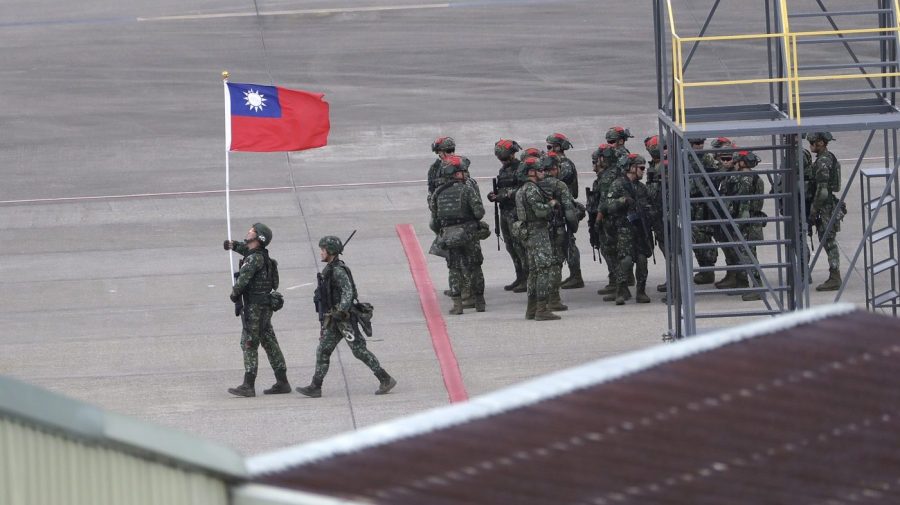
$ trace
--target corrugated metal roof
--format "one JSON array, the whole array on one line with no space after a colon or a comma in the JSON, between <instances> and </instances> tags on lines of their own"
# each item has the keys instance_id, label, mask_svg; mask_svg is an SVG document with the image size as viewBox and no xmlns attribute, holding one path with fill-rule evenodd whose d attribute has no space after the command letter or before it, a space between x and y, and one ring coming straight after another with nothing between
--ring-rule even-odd
<instances>
[{"instance_id":1,"label":"corrugated metal roof","mask_svg":"<svg viewBox=\"0 0 900 505\"><path fill-rule=\"evenodd\" d=\"M304 457L302 447L252 460L249 466L263 483L363 501L388 504L514 503L518 504L709 503L899 503L900 491L900 320L840 307L798 314L589 365L530 383L536 394L527 400L528 384L489 396L494 411L484 415L465 404L419 416L417 434L406 420L373 428L373 432L351 435L309 446L313 455ZM442 423L437 417L449 418L453 408L468 414ZM507 408L495 403L519 395ZM562 388L566 374L576 386ZM560 384L559 395L546 385ZM425 422L428 415L436 417L431 427Z\"/></svg>"}]
</instances>

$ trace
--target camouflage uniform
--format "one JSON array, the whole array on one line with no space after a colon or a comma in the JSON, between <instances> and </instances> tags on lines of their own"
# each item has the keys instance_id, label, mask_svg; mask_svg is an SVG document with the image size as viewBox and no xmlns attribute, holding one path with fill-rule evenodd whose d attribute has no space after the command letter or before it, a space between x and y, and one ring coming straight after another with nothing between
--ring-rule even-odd
<instances>
[{"instance_id":1,"label":"camouflage uniform","mask_svg":"<svg viewBox=\"0 0 900 505\"><path fill-rule=\"evenodd\" d=\"M711 153L707 153L701 157L702 166L698 166L693 157L689 156L690 164L693 172L698 174L704 172L711 173L719 171L720 165ZM716 226L708 225L695 225L691 228L693 244L705 244L712 243ZM700 267L715 266L718 256L717 248L709 248L707 249L695 249L694 254ZM706 179L702 177L691 177L690 196L693 198L713 195L707 184ZM705 202L691 204L692 221L697 221L714 219L715 215ZM703 272L695 275L694 281L702 284L713 283L715 276L714 272ZM716 177L709 177L715 185Z\"/></svg>"},{"instance_id":2,"label":"camouflage uniform","mask_svg":"<svg viewBox=\"0 0 900 505\"><path fill-rule=\"evenodd\" d=\"M810 201L810 214L808 218L815 226L819 242L824 244L824 248L827 256L830 273L837 273L839 278L840 259L836 236L840 229L840 223L845 212L843 206L838 210L839 214L835 219L831 230L825 235L826 227L832 215L838 207L839 200L833 193L840 188L834 185L833 176L839 181L840 164L834 155L827 150L818 153L811 168L812 184L807 196Z\"/></svg>"},{"instance_id":3,"label":"camouflage uniform","mask_svg":"<svg viewBox=\"0 0 900 505\"><path fill-rule=\"evenodd\" d=\"M279 279L276 261L268 257L268 252L265 248L248 249L245 243L235 241L233 249L246 257L241 260L241 267L232 292L241 295L244 305L241 315L242 323L242 332L240 344L242 350L245 373L257 374L258 365L258 348L261 344L274 372L282 372L286 370L286 364L271 322L273 312L270 303L269 293L278 287Z\"/></svg>"},{"instance_id":4,"label":"camouflage uniform","mask_svg":"<svg viewBox=\"0 0 900 505\"><path fill-rule=\"evenodd\" d=\"M474 183L466 181L452 180L442 185L435 191L432 201L432 227L444 240L451 231L457 231L462 227L469 238L465 245L448 247L449 254L447 260L451 281L451 294L454 304L451 314L462 314L462 291L468 291L475 299L475 306L478 311L484 311L484 280L482 268L483 256L479 241L475 236L479 222L485 213L483 205ZM465 171L458 168L455 171Z\"/></svg>"},{"instance_id":5,"label":"camouflage uniform","mask_svg":"<svg viewBox=\"0 0 900 505\"><path fill-rule=\"evenodd\" d=\"M631 271L634 267L637 289L640 293L645 290L648 272L647 259L651 252L648 246L648 239L643 234L637 215L639 207L643 207L645 216L649 207L647 199L648 194L647 189L640 181L632 181L623 176L615 180L610 188L607 198L607 207L610 212L610 217L618 231L616 248L618 256L617 283L623 298Z\"/></svg>"},{"instance_id":6,"label":"camouflage uniform","mask_svg":"<svg viewBox=\"0 0 900 505\"><path fill-rule=\"evenodd\" d=\"M617 169L611 163L615 156L613 147L607 144L602 144L595 153L598 159L594 164L603 163L601 168L595 168L597 175L592 184L586 207L589 218L589 225L595 235L595 239L602 258L606 263L609 281L607 286L598 290L598 294L607 294L615 291L616 256L614 240L609 237L606 228L606 221L597 221L599 214L605 211L604 205L608 191Z\"/></svg>"},{"instance_id":7,"label":"camouflage uniform","mask_svg":"<svg viewBox=\"0 0 900 505\"><path fill-rule=\"evenodd\" d=\"M763 195L765 190L763 181L760 176L747 169L738 171L732 178L734 196L755 195ZM736 200L731 203L731 216L736 219L744 219L762 217L767 215L762 211L763 201L759 199ZM738 228L746 241L759 241L764 239L763 230L765 223L741 223ZM754 279L754 286L761 286L762 282L758 271L754 267L737 272L737 287L744 287L749 286L748 275ZM757 258L756 247L752 245L743 253L751 255L744 259L743 264L751 264ZM757 293L749 293L742 296L744 300L753 300L761 298ZM733 253L735 264L740 260L736 250Z\"/></svg>"},{"instance_id":8,"label":"camouflage uniform","mask_svg":"<svg viewBox=\"0 0 900 505\"><path fill-rule=\"evenodd\" d=\"M576 216L577 209L566 184L559 179L548 174L538 184L541 190L547 195L547 199L553 199L561 204L552 210L549 225L549 229L553 259L553 265L548 296L548 309L555 311L566 311L568 307L561 303L559 291L562 283L561 271L563 263L568 256L571 242L571 232L567 232L567 225L572 230L572 222L577 223Z\"/></svg>"},{"instance_id":9,"label":"camouflage uniform","mask_svg":"<svg viewBox=\"0 0 900 505\"><path fill-rule=\"evenodd\" d=\"M521 169L521 162L512 156L510 159L504 162L497 177L497 186L496 201L499 205L500 211L500 229L505 245L506 250L512 259L516 274L516 280L510 285L504 288L520 293L519 285L524 288L527 283L527 255L524 245L512 236L511 227L516 220L516 211L515 196L519 188L523 185L527 178Z\"/></svg>"},{"instance_id":10,"label":"camouflage uniform","mask_svg":"<svg viewBox=\"0 0 900 505\"><path fill-rule=\"evenodd\" d=\"M548 296L550 292L551 272L555 261L548 228L551 212L549 200L536 182L527 181L516 195L517 217L525 228L526 240L526 248L528 256L529 274L527 283L528 301L528 308L526 312L526 318L544 319L537 315L549 312L546 308Z\"/></svg>"},{"instance_id":11,"label":"camouflage uniform","mask_svg":"<svg viewBox=\"0 0 900 505\"><path fill-rule=\"evenodd\" d=\"M376 356L366 348L366 338L355 336L349 320L351 305L357 297L357 291L350 270L343 262L335 257L322 271L322 285L326 287L326 312L316 353L316 361L315 370L311 383L320 389L330 366L330 357L340 340L346 340L354 357L363 362L383 384L391 377L381 366Z\"/></svg>"}]
</instances>

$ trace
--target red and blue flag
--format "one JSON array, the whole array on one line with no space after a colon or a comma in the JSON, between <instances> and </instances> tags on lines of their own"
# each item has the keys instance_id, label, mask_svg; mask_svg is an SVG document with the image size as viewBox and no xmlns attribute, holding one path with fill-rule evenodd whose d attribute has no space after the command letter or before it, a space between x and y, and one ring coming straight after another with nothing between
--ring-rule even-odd
<instances>
[{"instance_id":1,"label":"red and blue flag","mask_svg":"<svg viewBox=\"0 0 900 505\"><path fill-rule=\"evenodd\" d=\"M226 143L230 151L264 152L297 151L319 147L326 145L330 129L329 104L323 98L324 94L273 86L227 82L226 87L226 104L227 122Z\"/></svg>"}]
</instances>

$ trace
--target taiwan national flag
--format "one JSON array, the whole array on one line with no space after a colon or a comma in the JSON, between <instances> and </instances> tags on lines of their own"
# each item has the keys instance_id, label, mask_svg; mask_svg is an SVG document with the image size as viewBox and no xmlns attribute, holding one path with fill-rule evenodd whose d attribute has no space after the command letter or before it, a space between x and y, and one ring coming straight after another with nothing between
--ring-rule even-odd
<instances>
[{"instance_id":1,"label":"taiwan national flag","mask_svg":"<svg viewBox=\"0 0 900 505\"><path fill-rule=\"evenodd\" d=\"M285 151L296 151L319 147L326 145L330 127L328 102L324 101L323 94L263 85L235 83L228 82L226 86L226 114L228 121L226 143L230 151L266 152Z\"/></svg>"}]
</instances>

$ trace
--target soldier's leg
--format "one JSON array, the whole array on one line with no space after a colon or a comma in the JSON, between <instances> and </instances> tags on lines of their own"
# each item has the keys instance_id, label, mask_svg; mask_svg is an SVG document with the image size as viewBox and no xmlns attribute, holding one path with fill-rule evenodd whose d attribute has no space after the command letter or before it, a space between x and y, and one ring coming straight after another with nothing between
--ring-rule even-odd
<instances>
[{"instance_id":1,"label":"soldier's leg","mask_svg":"<svg viewBox=\"0 0 900 505\"><path fill-rule=\"evenodd\" d=\"M630 279L634 276L633 270L634 266L633 252L635 239L634 234L630 228L626 227L618 231L617 242L618 260L617 289L615 299L617 305L625 304L625 300L630 299L630 292L627 287Z\"/></svg>"},{"instance_id":2,"label":"soldier's leg","mask_svg":"<svg viewBox=\"0 0 900 505\"><path fill-rule=\"evenodd\" d=\"M651 301L649 297L646 293L646 284L648 276L648 261L646 255L638 252L635 258L635 268L636 288L635 301L638 303L648 303Z\"/></svg>"},{"instance_id":3,"label":"soldier's leg","mask_svg":"<svg viewBox=\"0 0 900 505\"><path fill-rule=\"evenodd\" d=\"M382 368L377 358L372 352L367 349L365 338L356 338L350 342L348 339L348 344L351 349L353 356L365 364L373 373L379 381L380 385L378 389L375 393L377 395L385 394L389 391L396 385L396 381ZM345 331L351 331L348 325Z\"/></svg>"},{"instance_id":4,"label":"soldier's leg","mask_svg":"<svg viewBox=\"0 0 900 505\"><path fill-rule=\"evenodd\" d=\"M738 280L741 276L740 271L732 270L727 270L724 277L719 281L715 282L716 289L732 289L738 286ZM741 258L736 247L724 246L722 249L725 259L727 265L737 265L741 263ZM721 243L730 241L722 226L715 229L714 237L717 242Z\"/></svg>"},{"instance_id":5,"label":"soldier's leg","mask_svg":"<svg viewBox=\"0 0 900 505\"><path fill-rule=\"evenodd\" d=\"M836 236L840 226L840 222L836 220L831 231L826 234L824 233L827 222L823 222L821 227L817 227L817 232L820 240L827 255L829 270L829 278L824 282L815 288L818 291L831 291L840 289L842 281L840 271L840 254L836 240ZM822 211L823 216L831 216L833 208L827 208Z\"/></svg>"},{"instance_id":6,"label":"soldier's leg","mask_svg":"<svg viewBox=\"0 0 900 505\"><path fill-rule=\"evenodd\" d=\"M699 266L704 267L715 266L717 259L717 249L713 248L705 249L695 249L694 253ZM707 244L712 243L712 230L707 226L694 226L692 229L692 239L694 244ZM698 272L694 277L694 282L698 284L709 284L715 282L715 273L711 271L706 272Z\"/></svg>"},{"instance_id":7,"label":"soldier's leg","mask_svg":"<svg viewBox=\"0 0 900 505\"><path fill-rule=\"evenodd\" d=\"M245 369L243 383L235 388L229 388L228 392L236 396L249 397L255 397L255 382L258 366L258 347L260 343L260 337L259 333L260 329L260 305L248 305L243 308L241 315L242 323L242 333L240 343L243 356L243 361Z\"/></svg>"},{"instance_id":8,"label":"soldier's leg","mask_svg":"<svg viewBox=\"0 0 900 505\"><path fill-rule=\"evenodd\" d=\"M504 290L510 291L525 281L525 273L526 269L523 263L527 262L527 259L523 258L521 248L517 243L511 232L511 227L515 216L508 212L504 212L501 217L500 223L501 234L503 238L506 251L511 257L515 271L516 278L512 283L504 286Z\"/></svg>"},{"instance_id":9,"label":"soldier's leg","mask_svg":"<svg viewBox=\"0 0 900 505\"><path fill-rule=\"evenodd\" d=\"M553 311L565 311L569 308L562 303L560 294L563 262L561 261L566 251L560 248L556 252L556 259L550 271L550 282L547 300L547 309Z\"/></svg>"},{"instance_id":10,"label":"soldier's leg","mask_svg":"<svg viewBox=\"0 0 900 505\"><path fill-rule=\"evenodd\" d=\"M763 240L762 226L757 226L745 225L741 227L741 231L747 240ZM762 287L763 285L759 271L755 268L749 268L744 272L748 279L747 287ZM742 294L742 300L749 301L760 300L762 296L761 292L754 292ZM747 258L747 264L752 263L755 259L758 263L757 249L756 246L750 246L747 251L751 256Z\"/></svg>"},{"instance_id":11,"label":"soldier's leg","mask_svg":"<svg viewBox=\"0 0 900 505\"><path fill-rule=\"evenodd\" d=\"M483 312L487 309L484 297L485 285L484 276L482 268L483 260L483 253L480 244L476 243L474 248L472 248L471 253L467 260L468 266L468 275L469 289L474 299L474 306L477 312Z\"/></svg>"},{"instance_id":12,"label":"soldier's leg","mask_svg":"<svg viewBox=\"0 0 900 505\"><path fill-rule=\"evenodd\" d=\"M608 294L615 293L617 281L616 282L618 257L615 242L615 237L603 232L600 237L600 248L601 254L606 263L608 279L607 286L598 290L598 294Z\"/></svg>"},{"instance_id":13,"label":"soldier's leg","mask_svg":"<svg viewBox=\"0 0 900 505\"><path fill-rule=\"evenodd\" d=\"M551 292L554 273L557 269L557 265L536 267L537 273L535 276L535 287L536 299L535 320L543 321L546 320L555 320L560 319L560 316L554 314L547 307L549 297Z\"/></svg>"},{"instance_id":14,"label":"soldier's leg","mask_svg":"<svg viewBox=\"0 0 900 505\"><path fill-rule=\"evenodd\" d=\"M570 275L561 285L561 289L572 289L583 288L584 284L580 264L580 252L576 243L576 237L570 234L567 250L566 262L568 263Z\"/></svg>"},{"instance_id":15,"label":"soldier's leg","mask_svg":"<svg viewBox=\"0 0 900 505\"><path fill-rule=\"evenodd\" d=\"M261 339L260 343L266 353L267 357L272 368L276 372L286 370L286 363L271 322L272 314L272 310L268 307L263 307L260 320L260 331Z\"/></svg>"},{"instance_id":16,"label":"soldier's leg","mask_svg":"<svg viewBox=\"0 0 900 505\"><path fill-rule=\"evenodd\" d=\"M316 352L316 360L315 371L311 383L320 389L330 366L330 357L337 345L344 336L334 329L332 325L324 329L319 341Z\"/></svg>"}]
</instances>

